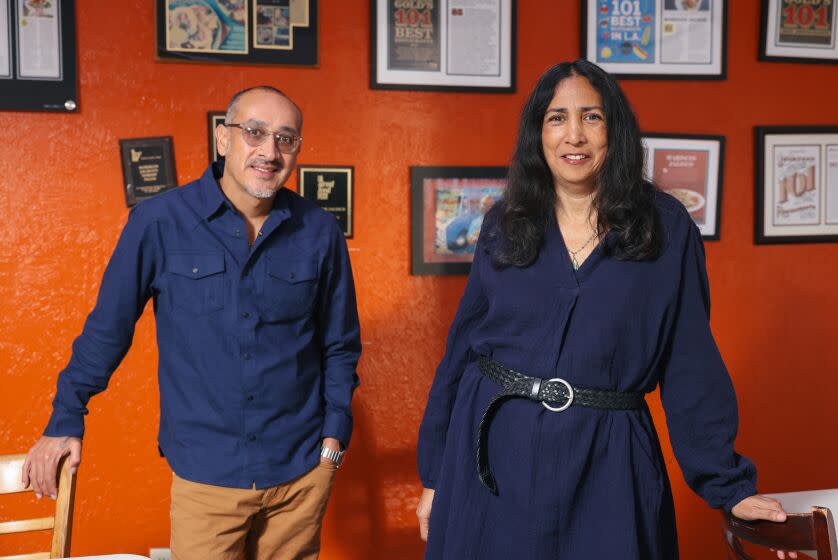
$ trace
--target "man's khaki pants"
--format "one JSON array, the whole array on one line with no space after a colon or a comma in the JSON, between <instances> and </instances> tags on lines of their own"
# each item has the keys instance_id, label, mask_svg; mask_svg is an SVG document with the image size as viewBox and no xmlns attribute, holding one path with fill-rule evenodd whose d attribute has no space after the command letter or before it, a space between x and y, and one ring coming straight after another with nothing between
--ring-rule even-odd
<instances>
[{"instance_id":1,"label":"man's khaki pants","mask_svg":"<svg viewBox=\"0 0 838 560\"><path fill-rule=\"evenodd\" d=\"M321 526L329 496L336 467L330 462L325 462L298 478L284 484L260 490L228 488L191 482L173 475L171 502L171 547L173 560L268 560L315 560L319 555Z\"/></svg>"}]
</instances>

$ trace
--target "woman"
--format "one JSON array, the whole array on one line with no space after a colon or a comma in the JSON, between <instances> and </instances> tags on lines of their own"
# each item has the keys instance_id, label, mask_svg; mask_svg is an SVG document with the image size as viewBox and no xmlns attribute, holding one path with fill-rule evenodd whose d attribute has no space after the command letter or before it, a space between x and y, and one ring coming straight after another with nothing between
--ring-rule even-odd
<instances>
[{"instance_id":1,"label":"woman","mask_svg":"<svg viewBox=\"0 0 838 560\"><path fill-rule=\"evenodd\" d=\"M745 519L786 519L778 502L756 495L754 465L733 450L738 416L733 388L710 331L708 289L702 240L684 206L643 179L643 152L636 119L617 83L595 64L581 60L554 66L542 76L524 107L506 194L485 218L468 283L448 337L445 355L437 370L419 433L419 468L424 490L417 511L429 559L672 559L678 556L672 496L657 436L643 395L660 384L672 445L686 480L712 507L724 508Z\"/></svg>"}]
</instances>

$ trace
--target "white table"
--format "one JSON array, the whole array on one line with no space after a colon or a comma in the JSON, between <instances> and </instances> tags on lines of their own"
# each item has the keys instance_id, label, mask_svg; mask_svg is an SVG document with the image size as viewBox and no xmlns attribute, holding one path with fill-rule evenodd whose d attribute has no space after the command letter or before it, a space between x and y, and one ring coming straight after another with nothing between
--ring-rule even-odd
<instances>
[{"instance_id":1,"label":"white table","mask_svg":"<svg viewBox=\"0 0 838 560\"><path fill-rule=\"evenodd\" d=\"M788 513L810 513L813 507L817 506L829 508L833 515L838 515L838 489L821 490L768 494L766 495L780 501L784 509ZM830 519L829 523L830 541L833 546L833 556L836 557L836 536L834 523L834 519ZM817 558L817 554L812 551L801 551L812 557Z\"/></svg>"},{"instance_id":2,"label":"white table","mask_svg":"<svg viewBox=\"0 0 838 560\"><path fill-rule=\"evenodd\" d=\"M61 560L150 560L148 557L136 555L128 554L116 554L112 555L101 555L81 557L75 557L60 559Z\"/></svg>"}]
</instances>

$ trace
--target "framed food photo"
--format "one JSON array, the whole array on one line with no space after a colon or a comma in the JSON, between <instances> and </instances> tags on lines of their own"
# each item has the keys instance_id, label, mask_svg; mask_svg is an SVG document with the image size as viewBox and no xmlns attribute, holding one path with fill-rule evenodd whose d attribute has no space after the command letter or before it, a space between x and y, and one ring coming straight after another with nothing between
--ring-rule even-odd
<instances>
[{"instance_id":1,"label":"framed food photo","mask_svg":"<svg viewBox=\"0 0 838 560\"><path fill-rule=\"evenodd\" d=\"M158 59L201 62L303 65L315 67L318 63L317 18L317 0L155 0L156 12L156 43Z\"/></svg>"},{"instance_id":2,"label":"framed food photo","mask_svg":"<svg viewBox=\"0 0 838 560\"><path fill-rule=\"evenodd\" d=\"M371 55L370 88L377 89L418 90L499 93L515 92L516 0L370 0Z\"/></svg>"},{"instance_id":3,"label":"framed food photo","mask_svg":"<svg viewBox=\"0 0 838 560\"><path fill-rule=\"evenodd\" d=\"M755 179L755 244L838 242L838 125L828 126L764 126L755 128L756 157Z\"/></svg>"},{"instance_id":4,"label":"framed food photo","mask_svg":"<svg viewBox=\"0 0 838 560\"><path fill-rule=\"evenodd\" d=\"M724 137L713 135L698 135L643 133L642 138L645 149L645 168L647 177L664 191L678 199L686 207L705 240L718 240L720 236L721 204L724 150Z\"/></svg>"},{"instance_id":5,"label":"framed food photo","mask_svg":"<svg viewBox=\"0 0 838 560\"><path fill-rule=\"evenodd\" d=\"M452 275L469 273L484 215L502 195L507 183L507 167L411 167L411 237L412 261L411 274L416 275Z\"/></svg>"},{"instance_id":6,"label":"framed food photo","mask_svg":"<svg viewBox=\"0 0 838 560\"><path fill-rule=\"evenodd\" d=\"M582 8L581 54L584 58L599 65L609 73L622 78L649 79L692 79L721 80L726 78L727 22L727 0L581 0Z\"/></svg>"},{"instance_id":7,"label":"framed food photo","mask_svg":"<svg viewBox=\"0 0 838 560\"><path fill-rule=\"evenodd\" d=\"M836 41L836 2L832 0L762 0L759 59L765 61L837 64L838 60L838 41Z\"/></svg>"}]
</instances>

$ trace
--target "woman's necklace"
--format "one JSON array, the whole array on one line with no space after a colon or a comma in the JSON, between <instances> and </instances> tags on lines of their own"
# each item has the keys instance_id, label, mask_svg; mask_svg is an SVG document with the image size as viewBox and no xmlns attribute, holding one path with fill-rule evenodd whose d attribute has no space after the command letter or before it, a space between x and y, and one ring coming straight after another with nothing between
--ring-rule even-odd
<instances>
[{"instance_id":1,"label":"woman's necklace","mask_svg":"<svg viewBox=\"0 0 838 560\"><path fill-rule=\"evenodd\" d=\"M570 255L574 271L578 270L580 265L576 257L576 255L586 248L597 236L598 238L598 232L595 230L591 237L578 249L574 251L567 247L567 249Z\"/></svg>"}]
</instances>

